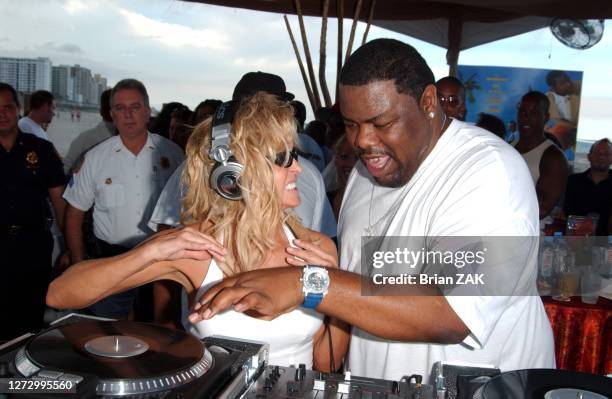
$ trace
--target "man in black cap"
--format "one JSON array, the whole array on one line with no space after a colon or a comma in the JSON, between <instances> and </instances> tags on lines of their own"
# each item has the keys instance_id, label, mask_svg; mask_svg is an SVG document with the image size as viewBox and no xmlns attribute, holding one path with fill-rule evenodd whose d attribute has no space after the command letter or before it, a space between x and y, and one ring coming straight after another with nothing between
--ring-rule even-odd
<instances>
[{"instance_id":1,"label":"man in black cap","mask_svg":"<svg viewBox=\"0 0 612 399\"><path fill-rule=\"evenodd\" d=\"M244 75L236 85L232 97L232 101L239 101L246 97L249 97L259 91L264 91L277 96L285 101L290 101L294 99L294 95L286 90L285 82L280 76L264 72L259 71L257 72L249 72Z\"/></svg>"}]
</instances>

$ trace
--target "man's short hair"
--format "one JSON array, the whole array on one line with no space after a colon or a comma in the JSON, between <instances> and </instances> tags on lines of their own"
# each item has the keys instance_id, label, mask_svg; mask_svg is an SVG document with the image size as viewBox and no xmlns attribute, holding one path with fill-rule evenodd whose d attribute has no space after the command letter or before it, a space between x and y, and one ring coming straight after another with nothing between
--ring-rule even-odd
<instances>
[{"instance_id":1,"label":"man's short hair","mask_svg":"<svg viewBox=\"0 0 612 399\"><path fill-rule=\"evenodd\" d=\"M38 90L33 93L30 97L29 102L29 110L35 110L39 109L44 106L52 104L54 100L54 96L51 92L44 90Z\"/></svg>"},{"instance_id":2,"label":"man's short hair","mask_svg":"<svg viewBox=\"0 0 612 399\"><path fill-rule=\"evenodd\" d=\"M294 100L290 102L290 103L294 111L294 115L297 120L299 124L300 129L303 129L304 127L306 116L306 109L305 105L301 102L297 100Z\"/></svg>"},{"instance_id":3,"label":"man's short hair","mask_svg":"<svg viewBox=\"0 0 612 399\"><path fill-rule=\"evenodd\" d=\"M224 103L220 100L216 99L207 99L201 102L200 102L194 111L195 112L196 112L201 108L206 106L214 110L216 110L220 104Z\"/></svg>"},{"instance_id":4,"label":"man's short hair","mask_svg":"<svg viewBox=\"0 0 612 399\"><path fill-rule=\"evenodd\" d=\"M543 93L539 91L530 91L528 92L522 96L521 101L522 103L525 99L532 98L538 101L544 113L547 114L549 111L550 102L547 96Z\"/></svg>"},{"instance_id":5,"label":"man's short hair","mask_svg":"<svg viewBox=\"0 0 612 399\"><path fill-rule=\"evenodd\" d=\"M16 103L17 107L20 107L20 104L17 93L14 87L7 83L1 82L0 83L0 92L6 91L10 92L12 96L15 103Z\"/></svg>"},{"instance_id":6,"label":"man's short hair","mask_svg":"<svg viewBox=\"0 0 612 399\"><path fill-rule=\"evenodd\" d=\"M563 71L557 70L553 70L548 73L546 77L546 82L548 86L552 88L556 85L557 79L563 76L570 77Z\"/></svg>"},{"instance_id":7,"label":"man's short hair","mask_svg":"<svg viewBox=\"0 0 612 399\"><path fill-rule=\"evenodd\" d=\"M435 84L438 89L441 84L448 83L453 84L459 87L459 95L464 103L465 101L465 87L462 81L457 78L452 76L447 76L438 80Z\"/></svg>"},{"instance_id":8,"label":"man's short hair","mask_svg":"<svg viewBox=\"0 0 612 399\"><path fill-rule=\"evenodd\" d=\"M115 95L118 91L131 89L136 90L143 96L146 107L150 108L149 101L149 97L146 89L143 83L135 79L130 78L124 79L120 81L113 87L111 91L110 102L112 108L112 102Z\"/></svg>"},{"instance_id":9,"label":"man's short hair","mask_svg":"<svg viewBox=\"0 0 612 399\"><path fill-rule=\"evenodd\" d=\"M351 56L341 70L340 83L344 85L361 86L378 81L393 80L398 93L411 95L418 102L427 86L435 82L434 75L423 58L412 46L393 39L375 39L358 48Z\"/></svg>"},{"instance_id":10,"label":"man's short hair","mask_svg":"<svg viewBox=\"0 0 612 399\"><path fill-rule=\"evenodd\" d=\"M589 155L592 154L593 151L596 146L601 143L606 143L611 146L612 146L612 142L607 138L603 138L594 142L591 146L589 150Z\"/></svg>"},{"instance_id":11,"label":"man's short hair","mask_svg":"<svg viewBox=\"0 0 612 399\"><path fill-rule=\"evenodd\" d=\"M107 121L112 121L112 118L110 112L110 107L111 89L106 89L101 93L100 98L100 114L106 122Z\"/></svg>"}]
</instances>

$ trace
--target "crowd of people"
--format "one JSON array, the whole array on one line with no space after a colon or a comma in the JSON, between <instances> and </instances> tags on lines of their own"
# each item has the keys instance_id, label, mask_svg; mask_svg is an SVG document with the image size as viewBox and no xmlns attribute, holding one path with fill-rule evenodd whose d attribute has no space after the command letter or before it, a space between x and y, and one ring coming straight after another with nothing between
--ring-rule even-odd
<instances>
[{"instance_id":1,"label":"crowd of people","mask_svg":"<svg viewBox=\"0 0 612 399\"><path fill-rule=\"evenodd\" d=\"M303 363L320 371L338 371L345 363L356 375L397 380L409 372L428 375L434 361L447 360L496 365L504 370L555 366L552 332L536 287L537 248L516 256L521 277L508 296L446 296L428 285L429 295L412 293L390 296L362 296L362 236L416 236L441 247L445 241L432 243L427 238L453 236L539 236L542 222L558 208L569 214L599 214L598 235L610 235L612 220L612 145L607 138L594 143L589 154L590 170L571 176L563 151L544 135L550 101L544 93L528 92L523 96L517 114L518 139L514 147L507 143L505 126L483 114L476 125L463 122L468 112L462 81L449 76L436 82L426 62L414 48L396 40L378 39L365 44L353 53L341 70L338 105L316 111L316 119L305 125L306 111L276 74L250 71L237 83L230 101L205 100L193 111L179 102L168 103L153 120L146 87L136 79L123 79L101 96L101 124L81 134L62 160L44 133L43 124L52 122L54 97L43 91L31 95L28 115L19 120L20 106L15 88L0 82L0 195L0 250L6 265L0 293L3 318L0 341L42 328L45 305L59 309L80 309L103 318L148 320L183 329L200 338L215 334L270 342L270 363L284 365ZM53 222L65 239L65 249L52 268Z\"/></svg>"}]
</instances>

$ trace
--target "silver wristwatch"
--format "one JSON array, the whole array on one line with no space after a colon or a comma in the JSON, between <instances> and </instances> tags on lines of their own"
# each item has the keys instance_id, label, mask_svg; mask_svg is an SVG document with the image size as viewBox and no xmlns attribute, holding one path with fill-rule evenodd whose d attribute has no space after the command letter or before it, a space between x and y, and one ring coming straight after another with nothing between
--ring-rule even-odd
<instances>
[{"instance_id":1,"label":"silver wristwatch","mask_svg":"<svg viewBox=\"0 0 612 399\"><path fill-rule=\"evenodd\" d=\"M330 282L329 274L326 268L312 265L308 265L303 268L303 272L301 280L302 282L302 288L304 295L303 307L315 309L319 305L325 295L327 294Z\"/></svg>"}]
</instances>

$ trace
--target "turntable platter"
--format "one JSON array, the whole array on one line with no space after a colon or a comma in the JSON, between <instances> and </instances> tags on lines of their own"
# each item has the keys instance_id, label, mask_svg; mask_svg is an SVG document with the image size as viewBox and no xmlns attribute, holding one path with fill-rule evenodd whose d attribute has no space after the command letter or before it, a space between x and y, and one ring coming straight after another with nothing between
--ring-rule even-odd
<instances>
[{"instance_id":1,"label":"turntable platter","mask_svg":"<svg viewBox=\"0 0 612 399\"><path fill-rule=\"evenodd\" d=\"M585 399L595 399L608 398L612 390L612 379L602 376L563 370L543 369L532 369L506 372L494 377L483 386L482 399L512 399L533 398L556 399L568 398L567 394L571 392L574 398L581 397Z\"/></svg>"},{"instance_id":2,"label":"turntable platter","mask_svg":"<svg viewBox=\"0 0 612 399\"><path fill-rule=\"evenodd\" d=\"M124 321L91 321L58 326L43 332L27 343L17 356L17 367L24 376L29 376L42 369L77 375L95 375L99 381L97 392L105 394L119 392L141 393L176 387L187 383L203 375L213 364L213 357L205 348L202 342L182 331L170 329L157 325ZM122 356L112 356L107 353L92 350L92 345L100 349L100 343L105 343L108 339L118 344L131 345L128 352L122 352Z\"/></svg>"}]
</instances>

